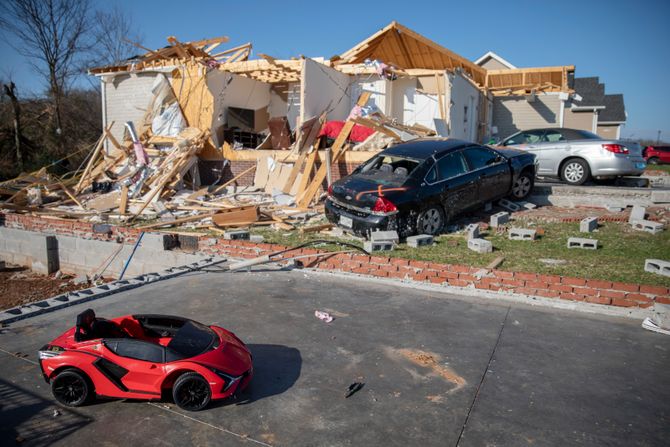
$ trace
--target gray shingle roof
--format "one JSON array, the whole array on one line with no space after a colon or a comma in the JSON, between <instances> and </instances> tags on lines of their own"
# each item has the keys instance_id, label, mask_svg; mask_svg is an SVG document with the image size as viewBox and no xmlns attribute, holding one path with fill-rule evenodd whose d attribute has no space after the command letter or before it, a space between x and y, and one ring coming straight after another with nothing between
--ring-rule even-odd
<instances>
[{"instance_id":1,"label":"gray shingle roof","mask_svg":"<svg viewBox=\"0 0 670 447\"><path fill-rule=\"evenodd\" d=\"M604 110L600 110L598 117L598 122L625 122L626 120L625 108L623 94L612 94L610 95L605 95L603 99Z\"/></svg>"},{"instance_id":2,"label":"gray shingle roof","mask_svg":"<svg viewBox=\"0 0 670 447\"><path fill-rule=\"evenodd\" d=\"M577 94L578 94L582 97L582 101L575 103L578 107L587 106L599 106L603 105L603 98L605 95L605 88L604 84L600 83L598 77L587 77L585 78L575 78L574 84L574 88Z\"/></svg>"}]
</instances>

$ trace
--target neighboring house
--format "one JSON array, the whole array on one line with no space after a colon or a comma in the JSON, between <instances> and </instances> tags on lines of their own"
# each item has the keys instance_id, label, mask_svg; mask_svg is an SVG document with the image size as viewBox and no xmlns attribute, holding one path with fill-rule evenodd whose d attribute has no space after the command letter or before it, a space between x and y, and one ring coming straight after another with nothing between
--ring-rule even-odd
<instances>
[{"instance_id":1,"label":"neighboring house","mask_svg":"<svg viewBox=\"0 0 670 447\"><path fill-rule=\"evenodd\" d=\"M525 79L519 81L517 87L520 91L507 90L503 95L500 90L490 90L494 93L491 120L492 134L498 139L502 139L520 130L542 127L564 127L587 130L596 133L605 138L619 138L621 127L625 122L626 116L622 95L605 95L605 87L597 77L574 78L574 67L566 71L568 88L557 91L540 91L531 87ZM494 52L488 52L474 62L487 69L488 75L509 76L520 70Z\"/></svg>"},{"instance_id":2,"label":"neighboring house","mask_svg":"<svg viewBox=\"0 0 670 447\"><path fill-rule=\"evenodd\" d=\"M517 67L512 64L497 54L491 51L489 51L475 61L475 65L476 64L488 70L516 69Z\"/></svg>"},{"instance_id":3,"label":"neighboring house","mask_svg":"<svg viewBox=\"0 0 670 447\"><path fill-rule=\"evenodd\" d=\"M566 127L586 130L596 133L604 138L619 139L621 128L625 123L626 117L623 94L613 94L609 95L605 93L605 85L599 81L599 77L587 77L585 78L576 78L574 86L575 94L570 101L566 102L564 122Z\"/></svg>"}]
</instances>

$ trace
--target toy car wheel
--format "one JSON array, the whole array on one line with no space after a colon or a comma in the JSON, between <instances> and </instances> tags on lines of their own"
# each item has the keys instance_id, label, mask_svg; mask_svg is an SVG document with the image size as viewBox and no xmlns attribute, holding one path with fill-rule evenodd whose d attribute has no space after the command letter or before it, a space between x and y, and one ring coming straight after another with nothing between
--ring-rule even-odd
<instances>
[{"instance_id":1,"label":"toy car wheel","mask_svg":"<svg viewBox=\"0 0 670 447\"><path fill-rule=\"evenodd\" d=\"M441 233L446 222L444 213L440 206L432 206L420 212L417 218L417 234L423 234L436 235Z\"/></svg>"},{"instance_id":2,"label":"toy car wheel","mask_svg":"<svg viewBox=\"0 0 670 447\"><path fill-rule=\"evenodd\" d=\"M72 369L68 369L60 373L52 380L51 385L52 393L58 402L64 405L72 407L80 406L87 402L92 393L92 388L87 378L84 374Z\"/></svg>"},{"instance_id":3,"label":"toy car wheel","mask_svg":"<svg viewBox=\"0 0 670 447\"><path fill-rule=\"evenodd\" d=\"M647 162L648 164L657 165L659 161L660 160L656 157L652 157L647 160Z\"/></svg>"},{"instance_id":4,"label":"toy car wheel","mask_svg":"<svg viewBox=\"0 0 670 447\"><path fill-rule=\"evenodd\" d=\"M173 398L175 403L181 408L188 411L199 411L206 407L210 401L211 397L211 389L208 383L199 373L186 373L180 376L176 381L173 388Z\"/></svg>"},{"instance_id":5,"label":"toy car wheel","mask_svg":"<svg viewBox=\"0 0 670 447\"><path fill-rule=\"evenodd\" d=\"M534 181L533 176L527 172L522 172L518 177L515 182L512 188L511 195L514 199L518 200L525 199L529 195L532 190Z\"/></svg>"},{"instance_id":6,"label":"toy car wheel","mask_svg":"<svg viewBox=\"0 0 670 447\"><path fill-rule=\"evenodd\" d=\"M584 160L578 159L569 159L563 166L561 170L561 178L567 183L573 185L580 185L586 182L590 175L590 170L588 164Z\"/></svg>"}]
</instances>

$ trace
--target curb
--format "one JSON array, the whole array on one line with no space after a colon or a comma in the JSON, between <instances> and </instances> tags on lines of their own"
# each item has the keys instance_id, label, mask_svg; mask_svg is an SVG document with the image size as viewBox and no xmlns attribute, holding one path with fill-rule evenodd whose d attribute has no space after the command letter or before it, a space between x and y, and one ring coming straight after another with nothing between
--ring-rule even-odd
<instances>
[{"instance_id":1,"label":"curb","mask_svg":"<svg viewBox=\"0 0 670 447\"><path fill-rule=\"evenodd\" d=\"M133 278L121 280L77 291L61 294L41 301L19 306L0 312L0 323L5 324L21 320L74 305L94 300L139 287L143 285L175 277L207 267L225 262L227 258L210 257L194 263L167 269L157 273L150 273L137 276Z\"/></svg>"}]
</instances>

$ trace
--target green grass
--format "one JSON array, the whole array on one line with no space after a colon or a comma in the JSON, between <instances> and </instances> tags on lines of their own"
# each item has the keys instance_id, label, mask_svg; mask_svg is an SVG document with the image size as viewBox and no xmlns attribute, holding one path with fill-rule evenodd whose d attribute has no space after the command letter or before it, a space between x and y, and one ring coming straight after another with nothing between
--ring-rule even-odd
<instances>
[{"instance_id":1,"label":"green grass","mask_svg":"<svg viewBox=\"0 0 670 447\"><path fill-rule=\"evenodd\" d=\"M658 165L647 165L646 171L662 171L670 173L670 164L662 164Z\"/></svg>"},{"instance_id":2,"label":"green grass","mask_svg":"<svg viewBox=\"0 0 670 447\"><path fill-rule=\"evenodd\" d=\"M513 221L510 226L528 228L542 227L546 233L535 241L511 241L505 235L496 235L491 232L482 233L482 237L493 242L494 253L478 254L468 249L463 232L444 235L436 238L436 244L431 247L414 249L402 244L392 252L383 254L395 257L453 264L462 264L483 268L500 255L506 258L499 268L503 270L544 273L631 283L670 286L670 278L644 272L645 259L651 258L668 260L670 252L670 231L666 230L656 235L632 230L629 225L621 223L604 223L591 235L579 232L579 223L540 223ZM264 235L266 242L292 246L311 240L322 239L336 239L318 234L301 234L297 231L285 232L268 229L253 229L252 233ZM585 237L599 239L599 250L567 249L567 237ZM547 265L539 260L547 258L565 260L565 265ZM328 250L342 249L334 244L322 248Z\"/></svg>"}]
</instances>

